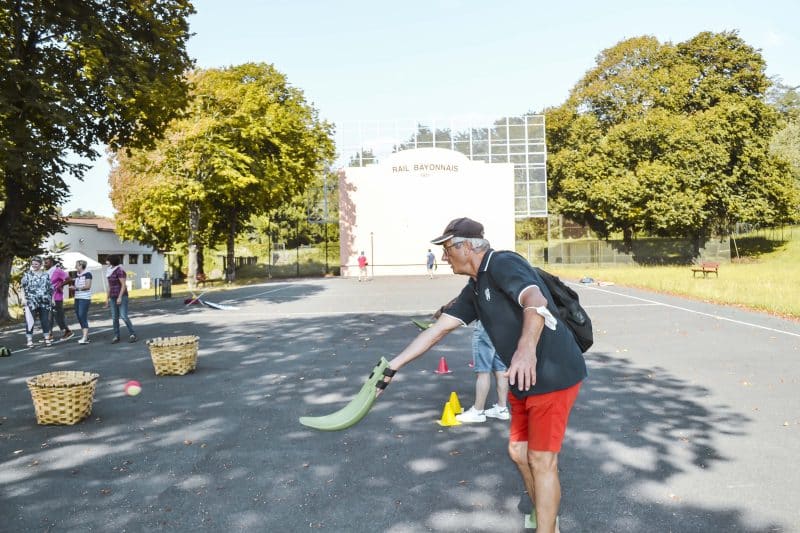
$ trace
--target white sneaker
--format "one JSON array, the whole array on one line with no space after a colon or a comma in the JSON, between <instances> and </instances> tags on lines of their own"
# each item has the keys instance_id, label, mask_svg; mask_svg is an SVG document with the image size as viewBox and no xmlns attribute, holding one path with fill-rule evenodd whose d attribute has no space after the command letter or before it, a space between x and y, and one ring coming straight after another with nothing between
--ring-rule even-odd
<instances>
[{"instance_id":1,"label":"white sneaker","mask_svg":"<svg viewBox=\"0 0 800 533\"><path fill-rule=\"evenodd\" d=\"M510 413L507 407L500 407L497 403L491 408L484 411L485 416L502 420L506 420L510 419Z\"/></svg>"},{"instance_id":2,"label":"white sneaker","mask_svg":"<svg viewBox=\"0 0 800 533\"><path fill-rule=\"evenodd\" d=\"M486 421L486 417L483 411L478 411L473 405L470 409L460 414L456 415L456 420L463 423L481 423Z\"/></svg>"}]
</instances>

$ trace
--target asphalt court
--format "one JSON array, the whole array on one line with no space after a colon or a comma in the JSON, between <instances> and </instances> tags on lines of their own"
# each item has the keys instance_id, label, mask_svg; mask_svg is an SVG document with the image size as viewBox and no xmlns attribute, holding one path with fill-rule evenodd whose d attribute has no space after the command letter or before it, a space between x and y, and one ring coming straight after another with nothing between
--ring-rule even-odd
<instances>
[{"instance_id":1,"label":"asphalt court","mask_svg":"<svg viewBox=\"0 0 800 533\"><path fill-rule=\"evenodd\" d=\"M207 293L204 298L236 308L223 311L182 304L178 299L135 302L130 311L141 339L167 335L198 334L202 340L197 372L181 377L155 377L145 343L108 345L108 320L99 308L92 320L95 342L85 347L70 342L0 358L0 512L9 531L191 531L522 531L522 514L528 506L519 476L506 455L507 422L443 428L435 423L452 390L467 407L474 394L474 376L470 368L470 329L457 330L425 356L403 369L363 422L344 432L321 433L298 425L298 416L325 414L341 407L358 389L379 356L391 357L417 334L410 318L424 318L459 292L463 277L405 278L298 280ZM586 355L590 373L576 405L560 461L563 491L561 531L800 531L800 512L796 506L800 474L795 458L800 428L800 323L744 310L626 288L574 285L594 322L595 344ZM101 374L92 416L76 426L36 426L25 378L57 368L93 370ZM122 384L130 378L142 381L143 393L133 399L122 394ZM3 342L19 349L24 343L22 332L4 332ZM440 357L445 357L453 374L434 374Z\"/></svg>"}]
</instances>

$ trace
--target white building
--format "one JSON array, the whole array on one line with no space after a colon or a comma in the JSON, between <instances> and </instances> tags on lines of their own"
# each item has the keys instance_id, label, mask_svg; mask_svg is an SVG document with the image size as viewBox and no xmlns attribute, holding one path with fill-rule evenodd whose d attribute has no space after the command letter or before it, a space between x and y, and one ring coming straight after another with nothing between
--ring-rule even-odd
<instances>
[{"instance_id":1,"label":"white building","mask_svg":"<svg viewBox=\"0 0 800 533\"><path fill-rule=\"evenodd\" d=\"M369 276L422 275L426 273L425 261L428 250L432 249L437 256L441 256L441 249L431 244L429 240L440 234L451 219L466 216L483 223L485 235L495 249L515 249L514 195L514 165L510 163L491 163L469 160L463 153L439 148L422 148L397 152L377 165L341 169L339 176L340 254L343 277L358 276L357 258L362 250L368 259ZM449 268L438 268L435 274L448 275L452 273Z\"/></svg>"},{"instance_id":2,"label":"white building","mask_svg":"<svg viewBox=\"0 0 800 533\"><path fill-rule=\"evenodd\" d=\"M114 255L121 257L121 264L127 273L133 288L150 288L151 278L162 278L166 269L165 255L152 248L135 241L122 241L115 232L115 225L113 221L103 218L68 218L64 231L50 236L43 244L44 249L53 249L57 243L69 245L68 251L81 253L103 264L109 256ZM103 284L94 283L93 292L103 291Z\"/></svg>"}]
</instances>

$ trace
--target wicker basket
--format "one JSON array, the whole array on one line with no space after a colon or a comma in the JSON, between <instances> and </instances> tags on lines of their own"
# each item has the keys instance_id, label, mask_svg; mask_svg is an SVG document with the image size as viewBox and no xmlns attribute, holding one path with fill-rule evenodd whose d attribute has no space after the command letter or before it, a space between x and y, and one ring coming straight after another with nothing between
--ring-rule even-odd
<instances>
[{"instance_id":1,"label":"wicker basket","mask_svg":"<svg viewBox=\"0 0 800 533\"><path fill-rule=\"evenodd\" d=\"M199 336L177 336L175 337L165 337L152 339L147 341L156 375L183 375L194 370L196 366L199 341Z\"/></svg>"},{"instance_id":2,"label":"wicker basket","mask_svg":"<svg viewBox=\"0 0 800 533\"><path fill-rule=\"evenodd\" d=\"M26 381L31 394L38 424L50 424L73 425L85 418L91 413L95 389L99 374L80 371L57 371L38 375Z\"/></svg>"}]
</instances>

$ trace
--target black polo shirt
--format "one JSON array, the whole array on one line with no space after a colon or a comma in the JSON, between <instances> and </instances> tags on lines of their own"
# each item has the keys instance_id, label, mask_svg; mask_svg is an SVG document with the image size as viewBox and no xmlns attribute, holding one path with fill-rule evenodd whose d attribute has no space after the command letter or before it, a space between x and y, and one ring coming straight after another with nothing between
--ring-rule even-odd
<instances>
[{"instance_id":1,"label":"black polo shirt","mask_svg":"<svg viewBox=\"0 0 800 533\"><path fill-rule=\"evenodd\" d=\"M508 366L517 347L523 324L523 309L519 302L519 298L524 289L535 284L548 301L547 307L557 320L556 330L544 328L536 348L537 362L536 368L537 376L536 384L528 391L520 391L516 385L510 389L518 399L530 395L542 394L570 387L583 380L587 375L585 360L571 332L560 318L550 293L539 275L523 257L514 252L489 250L482 260L476 281L471 278L456 300L443 312L467 324L480 319L501 359Z\"/></svg>"}]
</instances>

